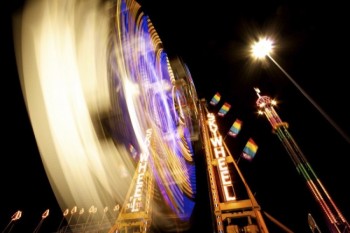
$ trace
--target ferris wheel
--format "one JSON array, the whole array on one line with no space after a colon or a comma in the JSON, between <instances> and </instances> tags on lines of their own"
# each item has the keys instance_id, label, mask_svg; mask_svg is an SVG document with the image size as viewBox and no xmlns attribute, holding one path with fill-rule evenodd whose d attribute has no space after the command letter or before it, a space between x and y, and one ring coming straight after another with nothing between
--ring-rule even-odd
<instances>
[{"instance_id":1,"label":"ferris wheel","mask_svg":"<svg viewBox=\"0 0 350 233\"><path fill-rule=\"evenodd\" d=\"M143 132L152 127L153 135L151 162L157 185L170 208L175 212L184 212L182 200L184 196L190 200L194 198L196 190L195 185L195 167L193 159L194 152L192 148L192 142L196 127L198 112L196 108L197 95L188 68L178 57L170 61L165 51L161 41L148 16L144 15L140 6L133 1L122 1L116 8L115 31L120 31L120 35L111 35L110 66L111 90L117 90L111 96L112 100L116 100L113 109L127 121L132 126L133 136L132 140L141 153L146 147L142 145L143 139Z\"/></svg>"},{"instance_id":2,"label":"ferris wheel","mask_svg":"<svg viewBox=\"0 0 350 233\"><path fill-rule=\"evenodd\" d=\"M127 146L132 143L139 154L150 149L151 155L151 166L158 190L162 193L164 204L177 215L190 210L184 210L187 202L193 208L193 200L196 193L194 155L192 144L198 136L197 118L199 113L196 108L197 96L191 76L185 64L177 59L170 60L151 21L136 1L128 0L99 2L91 0L88 4L78 1L32 1L32 6L25 9L23 14L20 40L23 44L16 50L20 58L21 84L29 115L46 173L59 204L63 210L70 206L76 206L88 209L92 204L100 209L123 202L129 187L138 157L131 157ZM153 130L151 148L144 146L144 138L149 128Z\"/></svg>"}]
</instances>

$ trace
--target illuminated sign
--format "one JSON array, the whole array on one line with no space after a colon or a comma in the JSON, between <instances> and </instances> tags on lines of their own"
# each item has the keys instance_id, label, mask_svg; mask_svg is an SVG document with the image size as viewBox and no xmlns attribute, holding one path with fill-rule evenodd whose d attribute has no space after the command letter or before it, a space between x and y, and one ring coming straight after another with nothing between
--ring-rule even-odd
<instances>
[{"instance_id":1,"label":"illuminated sign","mask_svg":"<svg viewBox=\"0 0 350 233\"><path fill-rule=\"evenodd\" d=\"M148 150L147 151L140 154L140 160L138 164L137 171L137 177L136 184L133 196L132 197L132 207L131 211L134 212L139 211L139 208L143 205L141 204L142 198L142 191L144 183L144 176L147 170L147 169L149 154ZM151 129L147 129L145 143L148 149L148 148L150 144L150 139L152 131Z\"/></svg>"},{"instance_id":2,"label":"illuminated sign","mask_svg":"<svg viewBox=\"0 0 350 233\"><path fill-rule=\"evenodd\" d=\"M231 201L236 200L235 192L234 191L233 186L229 172L228 166L226 160L226 155L225 150L223 146L223 141L222 137L218 131L218 127L216 123L214 114L208 112L207 116L209 129L211 133L212 137L210 139L213 149L215 158L217 162L217 166L218 172L220 178L221 186L225 201Z\"/></svg>"}]
</instances>

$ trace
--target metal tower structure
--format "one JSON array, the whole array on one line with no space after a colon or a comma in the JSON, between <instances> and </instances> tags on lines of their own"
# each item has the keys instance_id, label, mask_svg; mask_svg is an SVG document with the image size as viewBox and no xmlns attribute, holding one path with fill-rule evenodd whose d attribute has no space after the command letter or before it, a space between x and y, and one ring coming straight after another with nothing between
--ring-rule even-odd
<instances>
[{"instance_id":1,"label":"metal tower structure","mask_svg":"<svg viewBox=\"0 0 350 233\"><path fill-rule=\"evenodd\" d=\"M200 127L202 131L202 138L206 163L207 165L208 184L210 193L211 210L213 221L213 228L216 233L230 233L239 232L262 233L269 233L261 212L260 207L250 189L231 154L218 130L218 126L213 113L208 112L205 100L201 100L200 105ZM236 183L239 177L243 184L243 188L247 191L247 195L242 198L235 194Z\"/></svg>"},{"instance_id":2,"label":"metal tower structure","mask_svg":"<svg viewBox=\"0 0 350 233\"><path fill-rule=\"evenodd\" d=\"M307 186L317 203L321 208L326 220L326 223L331 233L350 233L350 226L349 224L326 190L320 179L319 179L304 155L288 130L288 123L282 121L273 106L277 103L269 97L260 95L260 91L258 88L254 88L258 96L258 100L256 102L260 113L265 115L267 119L270 123L275 133L287 151L299 174L305 179Z\"/></svg>"},{"instance_id":3,"label":"metal tower structure","mask_svg":"<svg viewBox=\"0 0 350 233\"><path fill-rule=\"evenodd\" d=\"M115 223L113 227L109 231L110 233L121 232L134 232L147 233L151 225L152 217L151 219L152 211L152 207L151 202L153 197L154 191L154 180L153 175L150 171L148 160L149 156L149 152L144 152L146 153L141 154L133 179L121 210ZM147 143L149 146L149 143L152 131L149 129L147 136Z\"/></svg>"}]
</instances>

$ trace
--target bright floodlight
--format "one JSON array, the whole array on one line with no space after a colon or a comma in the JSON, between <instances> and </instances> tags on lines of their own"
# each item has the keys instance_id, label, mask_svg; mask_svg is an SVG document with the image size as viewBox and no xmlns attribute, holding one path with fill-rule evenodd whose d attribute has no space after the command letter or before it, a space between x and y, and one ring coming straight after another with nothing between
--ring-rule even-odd
<instances>
[{"instance_id":1,"label":"bright floodlight","mask_svg":"<svg viewBox=\"0 0 350 233\"><path fill-rule=\"evenodd\" d=\"M343 132L343 130L330 118L316 102L306 93L290 75L278 64L270 54L272 52L273 46L273 41L267 38L261 38L259 41L254 43L251 47L251 52L253 57L257 59L261 59L267 57L272 61L295 86L304 96L326 119L338 132L349 144L350 142L350 137ZM259 93L258 88L256 91L259 96Z\"/></svg>"},{"instance_id":2,"label":"bright floodlight","mask_svg":"<svg viewBox=\"0 0 350 233\"><path fill-rule=\"evenodd\" d=\"M273 46L272 45L272 41L266 38L262 38L264 39L260 39L257 43L256 41L252 46L252 55L257 58L263 58L268 55L272 50Z\"/></svg>"}]
</instances>

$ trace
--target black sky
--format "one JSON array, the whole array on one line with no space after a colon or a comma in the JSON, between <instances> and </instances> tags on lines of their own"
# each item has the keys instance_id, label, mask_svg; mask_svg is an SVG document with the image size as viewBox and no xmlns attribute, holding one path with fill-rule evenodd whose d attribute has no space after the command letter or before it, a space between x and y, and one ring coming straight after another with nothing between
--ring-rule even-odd
<instances>
[{"instance_id":1,"label":"black sky","mask_svg":"<svg viewBox=\"0 0 350 233\"><path fill-rule=\"evenodd\" d=\"M281 100L277 110L281 118L289 123L289 130L337 205L348 220L350 220L350 192L348 186L348 160L350 145L349 140L340 134L281 72L271 62L265 65L251 63L246 54L250 41L260 33L273 33L279 40L278 49L274 58L306 92L312 99L342 130L349 137L350 133L348 96L349 60L347 56L349 49L347 34L349 15L344 4L337 1L324 3L317 1L243 1L178 1L142 0L141 4L145 13L149 16L159 35L169 56L180 55L188 66L195 84L199 98L210 100L216 92L220 92L224 101L231 103L232 107L228 114L219 121L221 133L225 134L235 119L239 117L244 123L239 137L235 139L227 137L226 141L237 159L244 144L249 137L253 137L260 149L252 162L240 161L239 164L251 188L263 210L272 215L295 232L310 232L307 223L307 214L312 212L320 226L322 219L302 177L298 175L293 164L265 118L257 116L255 102L257 97L252 87L259 87L262 93ZM1 143L2 151L0 180L3 202L0 208L0 229L4 228L13 213L19 209L24 209L24 215L31 219L32 226L28 227L34 229L43 211L48 208L58 208L43 169L38 150L20 89L11 36L11 13L20 6L21 1L3 2L1 21L3 82L2 101L2 136ZM57 227L61 218L61 213L54 210L46 225ZM210 107L213 112L218 111L219 107Z\"/></svg>"},{"instance_id":2,"label":"black sky","mask_svg":"<svg viewBox=\"0 0 350 233\"><path fill-rule=\"evenodd\" d=\"M329 3L313 1L222 1L210 2L166 1L142 1L142 6L152 21L170 55L174 53L181 56L189 67L198 93L199 98L211 99L216 92L220 92L222 96L221 104L228 101L232 107L228 114L220 120L222 134L226 134L233 121L238 118L243 121L242 131L237 139L227 138L226 140L237 159L248 137L253 137L259 146L259 151L253 162L240 161L240 166L244 173L263 210L275 217L295 232L308 232L307 214L311 213L315 217L318 224L322 225L323 217L317 216L319 210L306 187L305 181L297 172L290 158L265 118L256 116L256 97L253 87L259 87L263 94L279 100L280 104L276 109L283 120L289 123L289 130L318 176L345 216L349 219L350 210L349 193L346 187L347 181L347 155L350 148L349 138L350 132L347 89L346 80L348 76L348 60L345 55L349 52L349 46L345 37L348 18L344 5L337 1ZM252 38L256 40L260 34L272 35L279 40L273 57L278 63L303 90L304 94L271 62L264 65L253 63L247 55ZM222 105L210 109L216 113ZM340 130L335 129L334 125L338 126Z\"/></svg>"}]
</instances>

